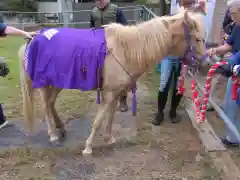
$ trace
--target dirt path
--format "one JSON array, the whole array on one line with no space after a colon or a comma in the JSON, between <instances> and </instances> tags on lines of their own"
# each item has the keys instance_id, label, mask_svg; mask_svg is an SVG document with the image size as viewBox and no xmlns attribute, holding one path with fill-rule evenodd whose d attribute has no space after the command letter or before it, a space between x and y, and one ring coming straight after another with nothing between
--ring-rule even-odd
<instances>
[{"instance_id":1,"label":"dirt path","mask_svg":"<svg viewBox=\"0 0 240 180\"><path fill-rule=\"evenodd\" d=\"M153 127L150 122L154 116L154 112L156 108L154 90L142 83L138 89L138 117L132 117L130 111L127 113L117 113L113 128L114 135L117 137L117 143L110 146L104 144L100 133L95 141L96 145L93 151L93 157L83 157L80 152L83 148L83 144L89 134L92 116L96 111L96 105L93 105L90 110L79 119L70 121L67 125L68 140L62 147L54 148L49 145L46 141L46 130L41 122L34 135L30 137L25 136L22 129L23 125L20 121L11 122L14 124L0 133L0 148L12 146L12 150L6 149L1 151L0 156L0 179L19 180L82 180L104 180L108 179L121 180L187 180L221 180L220 176L213 166L209 157L202 148L195 131L192 127L185 111L181 107L180 114L182 121L180 124L171 124L166 113L166 120L161 127Z\"/></svg>"}]
</instances>

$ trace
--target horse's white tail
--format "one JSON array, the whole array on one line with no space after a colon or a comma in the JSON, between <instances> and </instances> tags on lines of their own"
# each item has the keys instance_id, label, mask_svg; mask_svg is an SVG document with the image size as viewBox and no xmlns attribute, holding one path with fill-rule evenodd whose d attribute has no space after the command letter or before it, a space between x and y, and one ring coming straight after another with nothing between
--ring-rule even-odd
<instances>
[{"instance_id":1,"label":"horse's white tail","mask_svg":"<svg viewBox=\"0 0 240 180\"><path fill-rule=\"evenodd\" d=\"M29 77L25 69L25 61L24 56L25 52L26 44L25 44L20 47L18 54L20 62L20 71L21 87L23 102L23 109L24 119L28 124L29 129L31 130L34 124L34 111L33 104L34 106L33 99L33 93L32 82Z\"/></svg>"}]
</instances>

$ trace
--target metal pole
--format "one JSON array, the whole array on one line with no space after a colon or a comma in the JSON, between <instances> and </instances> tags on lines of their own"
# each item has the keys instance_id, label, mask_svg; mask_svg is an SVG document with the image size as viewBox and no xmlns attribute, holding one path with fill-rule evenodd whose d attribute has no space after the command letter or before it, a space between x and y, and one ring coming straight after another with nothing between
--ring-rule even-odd
<instances>
[{"instance_id":1,"label":"metal pole","mask_svg":"<svg viewBox=\"0 0 240 180\"><path fill-rule=\"evenodd\" d=\"M224 121L228 127L230 129L231 129L234 134L238 140L239 144L240 142L240 135L237 129L233 123L231 121L226 115L222 109L211 99L211 96L209 99L209 102L219 115ZM200 90L203 95L204 89L201 85L201 83L197 80L196 79L198 89ZM193 74L189 71L188 73L193 77Z\"/></svg>"}]
</instances>

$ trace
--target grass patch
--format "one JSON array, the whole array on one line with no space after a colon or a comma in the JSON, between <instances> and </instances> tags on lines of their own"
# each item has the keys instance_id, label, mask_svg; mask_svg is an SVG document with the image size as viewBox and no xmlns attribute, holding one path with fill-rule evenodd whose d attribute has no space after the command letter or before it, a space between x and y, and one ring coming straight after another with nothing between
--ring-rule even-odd
<instances>
[{"instance_id":1,"label":"grass patch","mask_svg":"<svg viewBox=\"0 0 240 180\"><path fill-rule=\"evenodd\" d=\"M4 78L1 78L0 85L0 101L5 101L9 96L13 96L15 93L16 88L19 89L20 80L19 77L19 69L18 50L19 48L24 42L23 38L13 37L6 37L8 38L4 38L0 39L0 56L5 57L6 57L6 59L10 68L10 72L8 76Z\"/></svg>"}]
</instances>

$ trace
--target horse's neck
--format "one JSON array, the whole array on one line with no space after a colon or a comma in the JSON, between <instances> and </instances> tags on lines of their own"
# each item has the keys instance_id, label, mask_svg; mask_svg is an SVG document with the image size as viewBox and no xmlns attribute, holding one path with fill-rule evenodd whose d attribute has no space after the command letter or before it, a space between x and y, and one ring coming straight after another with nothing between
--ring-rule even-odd
<instances>
[{"instance_id":1,"label":"horse's neck","mask_svg":"<svg viewBox=\"0 0 240 180\"><path fill-rule=\"evenodd\" d=\"M115 53L117 57L125 57L120 59L122 64L130 74L134 76L139 76L143 73L147 71L148 68L152 68L162 59L166 56L170 47L171 43L171 33L166 26L161 20L158 18L145 22L136 26L122 26L117 24L113 24L108 27L105 32L108 48L111 47L115 49Z\"/></svg>"}]
</instances>

